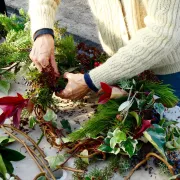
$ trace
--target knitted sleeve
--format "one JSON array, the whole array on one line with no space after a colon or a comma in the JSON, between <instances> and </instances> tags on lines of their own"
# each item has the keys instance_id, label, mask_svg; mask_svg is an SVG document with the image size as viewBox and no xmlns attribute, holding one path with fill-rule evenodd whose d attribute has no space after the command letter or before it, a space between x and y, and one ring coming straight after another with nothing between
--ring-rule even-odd
<instances>
[{"instance_id":1,"label":"knitted sleeve","mask_svg":"<svg viewBox=\"0 0 180 180\"><path fill-rule=\"evenodd\" d=\"M119 49L119 51L110 58L102 65L90 71L90 76L94 84L98 88L100 88L100 82L105 82L109 84L114 84L119 80L123 78L130 78L152 67L156 64L163 63L162 60L164 58L180 43L180 0L149 0L148 5L148 15L145 19L146 28L139 30L137 34L133 39L129 41L128 45Z\"/></svg>"},{"instance_id":2,"label":"knitted sleeve","mask_svg":"<svg viewBox=\"0 0 180 180\"><path fill-rule=\"evenodd\" d=\"M53 29L54 25L56 11L57 7L60 2L60 0L29 0L29 14L31 22L31 32L32 36L37 30L44 28L48 28Z\"/></svg>"}]
</instances>

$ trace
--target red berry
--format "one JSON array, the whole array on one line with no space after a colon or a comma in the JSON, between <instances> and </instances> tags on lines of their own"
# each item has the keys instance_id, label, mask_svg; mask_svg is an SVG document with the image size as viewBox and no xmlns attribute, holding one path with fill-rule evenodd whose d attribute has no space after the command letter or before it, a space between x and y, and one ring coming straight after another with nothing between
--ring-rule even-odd
<instances>
[{"instance_id":1,"label":"red berry","mask_svg":"<svg viewBox=\"0 0 180 180\"><path fill-rule=\"evenodd\" d=\"M95 62L94 65L94 67L97 67L101 64L99 62Z\"/></svg>"}]
</instances>

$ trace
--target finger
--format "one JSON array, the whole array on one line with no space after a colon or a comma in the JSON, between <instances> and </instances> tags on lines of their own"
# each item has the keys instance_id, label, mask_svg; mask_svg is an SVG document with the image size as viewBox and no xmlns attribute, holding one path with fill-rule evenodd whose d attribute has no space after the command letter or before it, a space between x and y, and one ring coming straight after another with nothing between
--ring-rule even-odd
<instances>
[{"instance_id":1,"label":"finger","mask_svg":"<svg viewBox=\"0 0 180 180\"><path fill-rule=\"evenodd\" d=\"M64 99L71 99L72 95L72 89L68 87L70 86L68 84L65 89L59 93L58 92L58 96Z\"/></svg>"},{"instance_id":2,"label":"finger","mask_svg":"<svg viewBox=\"0 0 180 180\"><path fill-rule=\"evenodd\" d=\"M57 63L56 63L54 54L51 54L50 61L53 68L57 76L60 76L60 74L58 70Z\"/></svg>"},{"instance_id":3,"label":"finger","mask_svg":"<svg viewBox=\"0 0 180 180\"><path fill-rule=\"evenodd\" d=\"M49 64L50 57L47 55L48 56L43 56L41 55L38 59L39 64L43 67L41 68L46 68Z\"/></svg>"},{"instance_id":4,"label":"finger","mask_svg":"<svg viewBox=\"0 0 180 180\"><path fill-rule=\"evenodd\" d=\"M39 72L43 71L42 70L42 66L39 64L37 60L34 59L36 58L32 58L32 60Z\"/></svg>"},{"instance_id":5,"label":"finger","mask_svg":"<svg viewBox=\"0 0 180 180\"><path fill-rule=\"evenodd\" d=\"M72 75L72 73L66 72L64 74L64 78L67 79L71 79Z\"/></svg>"}]
</instances>

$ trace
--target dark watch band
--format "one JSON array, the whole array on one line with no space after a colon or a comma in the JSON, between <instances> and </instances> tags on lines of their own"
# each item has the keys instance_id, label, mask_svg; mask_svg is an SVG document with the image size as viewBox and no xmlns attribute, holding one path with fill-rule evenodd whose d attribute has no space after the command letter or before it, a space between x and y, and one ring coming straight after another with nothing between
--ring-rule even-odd
<instances>
[{"instance_id":1,"label":"dark watch band","mask_svg":"<svg viewBox=\"0 0 180 180\"><path fill-rule=\"evenodd\" d=\"M33 37L34 41L38 38L36 37L40 37L39 36L44 34L48 34L52 35L53 39L54 37L54 31L52 29L46 28L42 28L44 29L41 29L35 32L34 36Z\"/></svg>"},{"instance_id":2,"label":"dark watch band","mask_svg":"<svg viewBox=\"0 0 180 180\"><path fill-rule=\"evenodd\" d=\"M95 92L98 92L98 90L92 81L89 74L87 73L84 74L84 79L88 87Z\"/></svg>"}]
</instances>

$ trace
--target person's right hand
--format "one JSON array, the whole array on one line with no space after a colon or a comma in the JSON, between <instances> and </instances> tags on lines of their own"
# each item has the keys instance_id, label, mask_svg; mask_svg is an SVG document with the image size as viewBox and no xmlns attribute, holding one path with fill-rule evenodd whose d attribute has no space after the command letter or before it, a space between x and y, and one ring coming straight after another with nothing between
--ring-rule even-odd
<instances>
[{"instance_id":1,"label":"person's right hand","mask_svg":"<svg viewBox=\"0 0 180 180\"><path fill-rule=\"evenodd\" d=\"M54 48L54 40L52 36L48 34L47 34L39 36L35 41L32 50L30 54L30 57L33 62L39 71L41 72L43 68L45 68L50 64L51 64L57 76L59 76L59 74L56 62L55 63Z\"/></svg>"}]
</instances>

